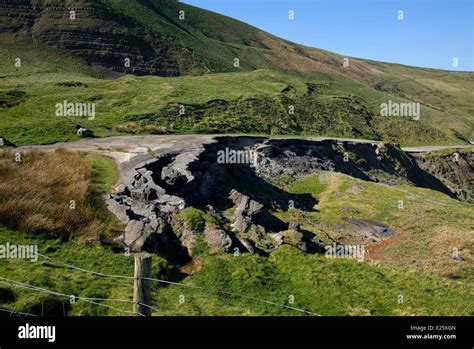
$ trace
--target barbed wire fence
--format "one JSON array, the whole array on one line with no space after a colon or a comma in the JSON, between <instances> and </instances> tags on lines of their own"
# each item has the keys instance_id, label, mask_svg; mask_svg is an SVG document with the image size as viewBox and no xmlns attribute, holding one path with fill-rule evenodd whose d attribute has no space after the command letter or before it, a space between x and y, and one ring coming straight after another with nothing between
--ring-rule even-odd
<instances>
[{"instance_id":1,"label":"barbed wire fence","mask_svg":"<svg viewBox=\"0 0 474 349\"><path fill-rule=\"evenodd\" d=\"M275 302L260 298L223 290L204 287L166 280L144 276L132 276L104 273L90 270L57 260L43 254L33 251L37 256L46 260L50 263L93 276L103 278L109 278L129 280L134 280L135 286L138 281L143 281L155 282L160 284L197 290L209 294L213 294L224 295L234 297L268 306L277 307L309 316L322 316L322 315L300 308ZM165 316L177 316L174 314L142 301L140 298L132 300L128 299L104 298L93 298L77 296L46 289L11 279L0 277L0 284L5 284L13 287L49 295L61 298L67 298L72 302L79 301L83 301L96 306L109 308L123 314L133 316L146 316L142 312L136 311L131 311L101 303L99 302L126 303L136 306L141 306L150 315L152 310ZM7 309L3 309L4 312L9 312L18 316L37 316L39 315L13 311ZM12 244L17 242L9 241Z\"/></svg>"}]
</instances>

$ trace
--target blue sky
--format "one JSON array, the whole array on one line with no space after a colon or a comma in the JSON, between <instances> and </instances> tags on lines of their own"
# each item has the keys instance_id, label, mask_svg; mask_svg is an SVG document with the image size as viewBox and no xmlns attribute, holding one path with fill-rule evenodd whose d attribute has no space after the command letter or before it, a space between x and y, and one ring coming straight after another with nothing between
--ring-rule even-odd
<instances>
[{"instance_id":1,"label":"blue sky","mask_svg":"<svg viewBox=\"0 0 474 349\"><path fill-rule=\"evenodd\" d=\"M302 44L350 56L417 66L453 70L474 71L474 36L474 0L469 0L184 0L183 2L220 13L243 21L283 38ZM295 19L290 21L287 14L292 9L295 13ZM397 19L399 9L404 12L404 20ZM453 58L458 59L458 67L453 66Z\"/></svg>"}]
</instances>

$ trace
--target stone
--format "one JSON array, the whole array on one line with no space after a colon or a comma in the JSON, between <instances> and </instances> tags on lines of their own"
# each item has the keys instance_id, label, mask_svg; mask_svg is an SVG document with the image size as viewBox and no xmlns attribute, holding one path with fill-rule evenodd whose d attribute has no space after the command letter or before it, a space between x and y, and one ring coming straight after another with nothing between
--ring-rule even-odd
<instances>
[{"instance_id":1,"label":"stone","mask_svg":"<svg viewBox=\"0 0 474 349\"><path fill-rule=\"evenodd\" d=\"M233 241L230 236L221 229L211 228L206 227L204 231L204 237L209 246L209 253L217 253L228 252L232 251Z\"/></svg>"},{"instance_id":2,"label":"stone","mask_svg":"<svg viewBox=\"0 0 474 349\"><path fill-rule=\"evenodd\" d=\"M236 205L235 214L235 221L232 225L233 230L237 232L244 233L248 231L252 223L252 216L258 212L263 209L263 205L255 201L235 190L232 190L229 197Z\"/></svg>"},{"instance_id":3,"label":"stone","mask_svg":"<svg viewBox=\"0 0 474 349\"><path fill-rule=\"evenodd\" d=\"M386 224L366 219L356 218L349 218L344 220L348 223L350 229L357 234L364 237L370 241L377 242L387 238L396 234L396 232L388 227Z\"/></svg>"},{"instance_id":4,"label":"stone","mask_svg":"<svg viewBox=\"0 0 474 349\"><path fill-rule=\"evenodd\" d=\"M81 137L82 138L93 138L94 136L94 135L93 131L90 130L85 128L79 127L76 132L77 136Z\"/></svg>"},{"instance_id":5,"label":"stone","mask_svg":"<svg viewBox=\"0 0 474 349\"><path fill-rule=\"evenodd\" d=\"M246 251L253 254L254 252L255 254L255 249L252 245L247 239L239 238L238 237L238 241L245 247ZM246 252L244 251L239 251L242 252Z\"/></svg>"},{"instance_id":6,"label":"stone","mask_svg":"<svg viewBox=\"0 0 474 349\"><path fill-rule=\"evenodd\" d=\"M3 147L15 147L15 145L6 139L2 137L0 137L0 148Z\"/></svg>"},{"instance_id":7,"label":"stone","mask_svg":"<svg viewBox=\"0 0 474 349\"><path fill-rule=\"evenodd\" d=\"M161 172L161 178L167 185L172 186L177 186L185 184L188 180L187 177L177 170L171 167L164 167Z\"/></svg>"}]
</instances>

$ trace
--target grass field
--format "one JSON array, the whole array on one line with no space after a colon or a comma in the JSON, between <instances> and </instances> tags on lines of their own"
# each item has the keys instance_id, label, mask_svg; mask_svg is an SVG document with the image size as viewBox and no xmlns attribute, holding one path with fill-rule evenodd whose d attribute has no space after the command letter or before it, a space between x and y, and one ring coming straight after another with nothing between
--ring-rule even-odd
<instances>
[{"instance_id":1,"label":"grass field","mask_svg":"<svg viewBox=\"0 0 474 349\"><path fill-rule=\"evenodd\" d=\"M267 258L249 255L201 256L202 270L195 275L178 280L186 285L198 286L207 289L202 290L181 286L168 286L158 283L153 286L153 305L162 311L154 311L154 315L303 315L298 312L250 299L266 300L303 309L326 316L343 315L458 315L473 316L474 308L468 297L473 292L472 285L458 280L448 280L435 276L411 271L407 269L373 265L350 260L336 260L314 255L305 255L290 246L284 246ZM133 275L133 259L104 247L89 247L73 242L63 243L21 233L2 230L0 234L1 240L26 244L38 244L41 253L51 257L53 261L40 259L37 263L21 260L1 260L3 277L62 293L81 297L132 300L133 280L97 277L63 267L54 261L59 261L97 272L129 276ZM46 304L44 312L61 316L64 302L68 315L127 315L118 311L78 300L76 304L69 304L68 297L54 297L31 291L2 285L0 294L15 294L14 300L5 296L0 299L0 307L39 314L43 300ZM176 280L172 276L175 272L159 257L153 256L153 278ZM131 311L131 304L125 302L99 301L99 303ZM218 291L234 292L246 297L231 296ZM403 303L399 303L399 295L403 295ZM294 296L294 304L290 301Z\"/></svg>"}]
</instances>

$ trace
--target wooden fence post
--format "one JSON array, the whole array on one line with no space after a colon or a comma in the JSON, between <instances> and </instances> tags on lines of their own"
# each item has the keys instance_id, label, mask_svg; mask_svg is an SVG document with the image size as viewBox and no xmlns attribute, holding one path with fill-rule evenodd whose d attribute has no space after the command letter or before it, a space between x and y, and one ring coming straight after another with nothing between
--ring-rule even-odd
<instances>
[{"instance_id":1,"label":"wooden fence post","mask_svg":"<svg viewBox=\"0 0 474 349\"><path fill-rule=\"evenodd\" d=\"M151 278L152 266L152 259L151 255L147 254L138 254L134 256L134 262L135 266L134 273L134 286L133 299L134 303L133 310L136 313L141 314L147 316L151 316L151 309L142 304L151 305L151 281L143 278Z\"/></svg>"}]
</instances>

